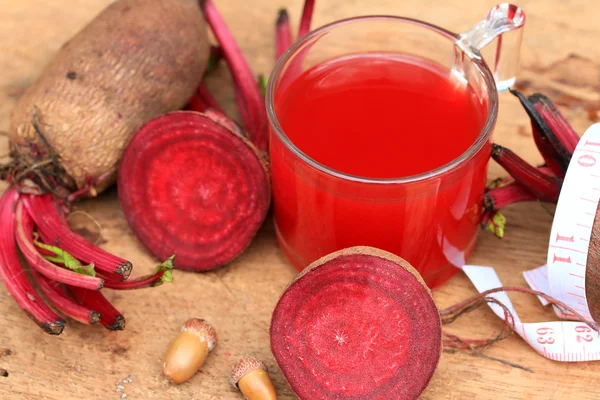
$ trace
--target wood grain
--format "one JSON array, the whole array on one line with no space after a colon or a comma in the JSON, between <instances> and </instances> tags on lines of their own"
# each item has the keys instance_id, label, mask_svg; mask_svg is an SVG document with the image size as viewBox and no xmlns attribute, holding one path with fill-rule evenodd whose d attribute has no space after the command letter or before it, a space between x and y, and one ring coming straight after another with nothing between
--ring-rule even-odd
<instances>
[{"instance_id":1,"label":"wood grain","mask_svg":"<svg viewBox=\"0 0 600 400\"><path fill-rule=\"evenodd\" d=\"M266 360L281 399L294 399L271 355L268 344L269 317L281 291L296 274L276 245L270 219L246 253L229 266L208 274L176 273L174 284L132 293L107 293L127 317L127 330L116 333L70 323L60 337L49 337L38 330L18 308L4 288L0 286L0 350L0 365L9 375L0 379L0 399L120 399L117 384L131 375L131 382L122 384L128 399L238 399L242 397L228 386L228 370L238 357L250 354ZM517 2L528 14L523 45L519 86L528 93L539 89L560 103L561 109L580 134L596 119L600 101L600 48L596 43L600 27L592 18L600 13L600 3L583 0L524 0ZM597 399L595 383L600 369L599 362L565 364L543 359L516 335L496 345L488 354L533 368L532 373L466 354L443 354L441 364L422 399ZM0 131L8 129L8 118L20 89L33 80L55 51L72 35L107 4L109 0L4 0L0 14ZM552 209L532 204L511 207L505 212L509 220L506 239L499 240L481 231L479 244L469 263L495 266L504 284L525 285L521 271L544 264ZM404 2L394 0L325 0L317 2L314 26L360 14L394 14L423 19L457 32L466 30L484 16L495 1L487 0ZM279 7L288 7L295 30L301 10L301 0L216 1L256 73L269 73L273 65L273 25ZM190 381L176 387L160 376L162 352L186 318L199 316L210 321L218 330L220 341L201 372ZM157 263L139 246L125 222L114 191L80 205L102 224L103 247L134 262L136 275L146 274ZM514 97L503 93L495 140L508 146L531 162L542 162L532 140L528 118ZM459 319L450 329L459 335L490 335L501 326L498 319L486 308ZM462 274L434 294L437 303L443 308L476 292ZM525 321L541 321L555 319L551 311L541 307L536 299L520 295L510 295ZM223 67L210 79L209 86L231 113L235 113L229 75ZM492 163L489 178L502 174L502 170ZM5 138L0 139L0 155L7 151Z\"/></svg>"}]
</instances>

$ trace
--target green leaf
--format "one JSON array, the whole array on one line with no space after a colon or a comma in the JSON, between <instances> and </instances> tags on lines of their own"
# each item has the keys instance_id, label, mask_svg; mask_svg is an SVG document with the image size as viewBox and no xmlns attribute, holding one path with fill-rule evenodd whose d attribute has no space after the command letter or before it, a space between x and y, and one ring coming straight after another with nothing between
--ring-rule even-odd
<instances>
[{"instance_id":1,"label":"green leaf","mask_svg":"<svg viewBox=\"0 0 600 400\"><path fill-rule=\"evenodd\" d=\"M268 79L262 74L261 73L258 77L258 86L262 96L265 97L268 83Z\"/></svg>"},{"instance_id":2,"label":"green leaf","mask_svg":"<svg viewBox=\"0 0 600 400\"><path fill-rule=\"evenodd\" d=\"M35 239L39 236L35 233L33 241L36 246L47 251L54 253L54 255L44 255L44 258L52 262L62 264L69 269L80 274L92 276L96 276L93 263L84 266L80 261L59 247L57 246L52 246L38 241Z\"/></svg>"},{"instance_id":3,"label":"green leaf","mask_svg":"<svg viewBox=\"0 0 600 400\"><path fill-rule=\"evenodd\" d=\"M75 271L81 274L87 275L95 277L96 275L96 273L94 267L94 263L89 264L89 265L76 268Z\"/></svg>"},{"instance_id":4,"label":"green leaf","mask_svg":"<svg viewBox=\"0 0 600 400\"><path fill-rule=\"evenodd\" d=\"M496 212L487 222L485 226L485 230L489 231L495 234L499 238L503 238L505 233L506 218L501 212Z\"/></svg>"},{"instance_id":5,"label":"green leaf","mask_svg":"<svg viewBox=\"0 0 600 400\"><path fill-rule=\"evenodd\" d=\"M168 283L173 282L173 276L174 262L175 254L155 268L154 274L149 276L145 276L138 279L139 280L144 280L156 275L162 272L161 278L155 282L151 284L152 287L156 287L161 285L164 283Z\"/></svg>"},{"instance_id":6,"label":"green leaf","mask_svg":"<svg viewBox=\"0 0 600 400\"><path fill-rule=\"evenodd\" d=\"M168 283L173 282L173 272L170 270L167 271L166 270L161 278L161 281L164 283Z\"/></svg>"},{"instance_id":7,"label":"green leaf","mask_svg":"<svg viewBox=\"0 0 600 400\"><path fill-rule=\"evenodd\" d=\"M222 58L222 52L220 51L211 51L205 68L205 76L213 72L217 69Z\"/></svg>"},{"instance_id":8,"label":"green leaf","mask_svg":"<svg viewBox=\"0 0 600 400\"><path fill-rule=\"evenodd\" d=\"M172 255L172 256L158 266L157 266L155 270L155 274L160 273L158 272L173 270L174 268L174 263L175 255Z\"/></svg>"}]
</instances>

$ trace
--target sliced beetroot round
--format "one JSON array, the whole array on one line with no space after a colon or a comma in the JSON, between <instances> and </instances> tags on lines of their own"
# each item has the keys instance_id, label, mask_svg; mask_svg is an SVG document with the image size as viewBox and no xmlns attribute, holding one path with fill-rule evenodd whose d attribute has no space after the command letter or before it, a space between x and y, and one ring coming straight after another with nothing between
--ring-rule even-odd
<instances>
[{"instance_id":1,"label":"sliced beetroot round","mask_svg":"<svg viewBox=\"0 0 600 400\"><path fill-rule=\"evenodd\" d=\"M159 259L164 260L176 254L176 268L199 271L210 270L226 264L236 257L248 246L265 219L270 203L270 185L267 168L261 155L247 139L223 126L205 114L188 111L179 111L169 113L151 120L137 132L124 153L118 173L118 194L125 216L132 230L144 246Z\"/></svg>"},{"instance_id":2,"label":"sliced beetroot round","mask_svg":"<svg viewBox=\"0 0 600 400\"><path fill-rule=\"evenodd\" d=\"M272 353L292 389L300 399L415 399L425 389L437 366L441 354L442 336L440 316L429 290L417 272L404 260L392 254L369 247L354 247L330 254L307 267L285 290L273 312L270 332Z\"/></svg>"}]
</instances>

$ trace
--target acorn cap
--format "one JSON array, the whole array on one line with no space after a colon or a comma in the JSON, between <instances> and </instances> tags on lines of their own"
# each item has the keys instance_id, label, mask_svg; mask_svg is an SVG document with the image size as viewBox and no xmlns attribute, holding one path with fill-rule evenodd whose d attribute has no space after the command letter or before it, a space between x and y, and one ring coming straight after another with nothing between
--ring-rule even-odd
<instances>
[{"instance_id":1,"label":"acorn cap","mask_svg":"<svg viewBox=\"0 0 600 400\"><path fill-rule=\"evenodd\" d=\"M238 388L237 384L242 377L255 370L259 369L268 372L266 365L261 361L253 357L246 357L239 360L232 368L230 372L230 382L233 387Z\"/></svg>"},{"instance_id":2,"label":"acorn cap","mask_svg":"<svg viewBox=\"0 0 600 400\"><path fill-rule=\"evenodd\" d=\"M217 342L217 335L215 329L209 324L205 320L196 318L191 318L184 323L181 328L181 332L188 332L192 333L198 337L202 341L207 341L207 346L209 351L212 351Z\"/></svg>"}]
</instances>

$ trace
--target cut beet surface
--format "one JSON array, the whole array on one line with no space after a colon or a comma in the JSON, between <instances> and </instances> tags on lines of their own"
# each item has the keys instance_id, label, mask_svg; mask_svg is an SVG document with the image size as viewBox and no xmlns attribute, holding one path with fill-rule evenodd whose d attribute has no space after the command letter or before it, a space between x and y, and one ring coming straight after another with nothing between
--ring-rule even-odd
<instances>
[{"instance_id":1,"label":"cut beet surface","mask_svg":"<svg viewBox=\"0 0 600 400\"><path fill-rule=\"evenodd\" d=\"M368 247L353 247L331 254L310 265L286 288L273 313L270 332L272 352L293 391L302 399L416 399L426 387L436 368L441 354L442 338L440 316L429 290L416 271L406 261L389 253Z\"/></svg>"},{"instance_id":2,"label":"cut beet surface","mask_svg":"<svg viewBox=\"0 0 600 400\"><path fill-rule=\"evenodd\" d=\"M270 203L270 184L266 165L256 149L247 139L219 124L205 114L189 111L179 111L166 114L150 121L137 132L124 153L118 175L118 188L119 198L127 221L138 238L151 253L163 261L176 254L176 268L197 271L210 270L224 265L234 259L248 246L265 219Z\"/></svg>"}]
</instances>

